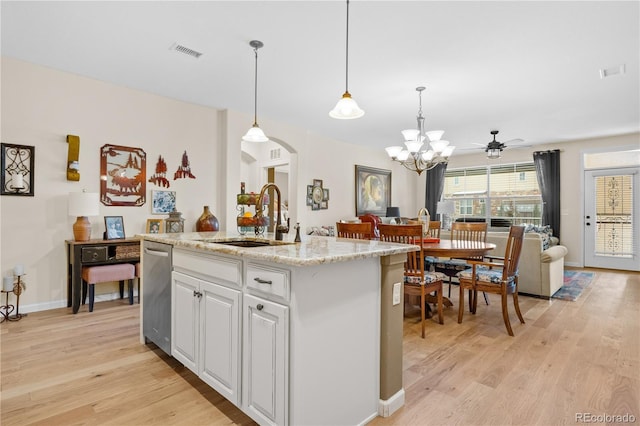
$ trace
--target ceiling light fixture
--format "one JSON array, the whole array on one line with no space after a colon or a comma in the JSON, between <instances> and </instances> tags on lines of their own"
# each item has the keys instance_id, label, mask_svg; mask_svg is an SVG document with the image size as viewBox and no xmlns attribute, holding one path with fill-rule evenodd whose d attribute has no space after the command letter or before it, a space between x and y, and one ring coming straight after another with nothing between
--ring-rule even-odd
<instances>
[{"instance_id":1,"label":"ceiling light fixture","mask_svg":"<svg viewBox=\"0 0 640 426\"><path fill-rule=\"evenodd\" d=\"M454 146L449 146L449 142L445 140L440 140L445 131L439 130L424 133L424 117L422 113L422 108L421 95L425 88L421 86L416 88L419 94L419 109L417 118L418 128L414 129L403 130L402 133L405 140L406 149L401 146L393 146L385 148L392 160L400 162L405 168L417 172L419 176L423 171L431 169L437 165L443 163L448 163L448 159L455 148ZM425 139L429 141L430 149L422 149Z\"/></svg>"},{"instance_id":2,"label":"ceiling light fixture","mask_svg":"<svg viewBox=\"0 0 640 426\"><path fill-rule=\"evenodd\" d=\"M503 150L505 146L503 143L496 141L496 136L499 131L497 130L493 130L490 132L493 136L493 141L489 142L485 150L488 159L499 159Z\"/></svg>"},{"instance_id":3,"label":"ceiling light fixture","mask_svg":"<svg viewBox=\"0 0 640 426\"><path fill-rule=\"evenodd\" d=\"M252 40L249 44L254 49L255 57L255 69L254 102L254 121L253 125L243 137L242 140L248 142L265 142L269 141L269 140L264 133L260 128L257 123L257 89L258 67L258 49L264 46L263 42L256 40Z\"/></svg>"},{"instance_id":4,"label":"ceiling light fixture","mask_svg":"<svg viewBox=\"0 0 640 426\"><path fill-rule=\"evenodd\" d=\"M349 31L349 0L347 0L346 39L346 77L345 92L334 108L334 109L329 112L330 117L337 119L354 119L362 117L364 115L364 111L358 107L357 103L351 96L348 90L348 63Z\"/></svg>"}]
</instances>

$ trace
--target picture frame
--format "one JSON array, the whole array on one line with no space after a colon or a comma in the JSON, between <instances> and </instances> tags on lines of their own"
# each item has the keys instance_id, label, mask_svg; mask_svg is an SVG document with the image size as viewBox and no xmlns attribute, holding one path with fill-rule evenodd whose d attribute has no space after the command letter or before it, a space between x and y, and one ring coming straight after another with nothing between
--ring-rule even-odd
<instances>
[{"instance_id":1,"label":"picture frame","mask_svg":"<svg viewBox=\"0 0 640 426\"><path fill-rule=\"evenodd\" d=\"M34 196L34 178L35 156L35 147L31 146L3 143L1 143L1 149L0 162L2 171L0 184L1 188L0 195Z\"/></svg>"},{"instance_id":2,"label":"picture frame","mask_svg":"<svg viewBox=\"0 0 640 426\"><path fill-rule=\"evenodd\" d=\"M151 234L155 234L162 233L165 231L163 230L164 220L162 219L150 218L152 219L147 219L146 226L146 233Z\"/></svg>"},{"instance_id":3,"label":"picture frame","mask_svg":"<svg viewBox=\"0 0 640 426\"><path fill-rule=\"evenodd\" d=\"M323 180L319 179L313 179L313 186L318 186L322 187L323 185Z\"/></svg>"},{"instance_id":4,"label":"picture frame","mask_svg":"<svg viewBox=\"0 0 640 426\"><path fill-rule=\"evenodd\" d=\"M355 165L355 184L356 216L360 216L368 213L380 216L385 216L387 207L391 206L391 170L381 169L359 165Z\"/></svg>"},{"instance_id":5,"label":"picture frame","mask_svg":"<svg viewBox=\"0 0 640 426\"><path fill-rule=\"evenodd\" d=\"M329 199L329 189L323 188L323 199L324 201L328 201Z\"/></svg>"},{"instance_id":6,"label":"picture frame","mask_svg":"<svg viewBox=\"0 0 640 426\"><path fill-rule=\"evenodd\" d=\"M176 191L171 191L153 190L152 193L151 214L168 214L176 210Z\"/></svg>"},{"instance_id":7,"label":"picture frame","mask_svg":"<svg viewBox=\"0 0 640 426\"><path fill-rule=\"evenodd\" d=\"M307 185L306 200L306 205L308 206L312 206L313 202L312 196L313 194L313 185Z\"/></svg>"},{"instance_id":8,"label":"picture frame","mask_svg":"<svg viewBox=\"0 0 640 426\"><path fill-rule=\"evenodd\" d=\"M143 206L146 201L146 152L140 148L104 144L100 150L100 201L107 206Z\"/></svg>"},{"instance_id":9,"label":"picture frame","mask_svg":"<svg viewBox=\"0 0 640 426\"><path fill-rule=\"evenodd\" d=\"M122 239L126 238L125 233L124 225L122 216L104 216L105 226L105 239L108 240L118 239Z\"/></svg>"}]
</instances>

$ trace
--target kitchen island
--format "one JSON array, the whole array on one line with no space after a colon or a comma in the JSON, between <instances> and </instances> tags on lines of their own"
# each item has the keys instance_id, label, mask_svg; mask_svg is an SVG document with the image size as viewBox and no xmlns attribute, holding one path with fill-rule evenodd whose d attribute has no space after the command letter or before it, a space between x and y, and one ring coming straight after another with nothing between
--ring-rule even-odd
<instances>
[{"instance_id":1,"label":"kitchen island","mask_svg":"<svg viewBox=\"0 0 640 426\"><path fill-rule=\"evenodd\" d=\"M268 234L263 238L246 238L221 232L144 234L142 240L172 245L171 310L171 355L260 424L364 424L378 415L387 416L403 405L402 366L402 273L406 253L418 247L383 242L307 236L299 243L287 240L260 247L241 247L228 244L234 239L272 241L274 236ZM143 313L146 308L144 292L141 301ZM142 266L145 270L145 253L143 249ZM143 280L142 287L155 285Z\"/></svg>"}]
</instances>

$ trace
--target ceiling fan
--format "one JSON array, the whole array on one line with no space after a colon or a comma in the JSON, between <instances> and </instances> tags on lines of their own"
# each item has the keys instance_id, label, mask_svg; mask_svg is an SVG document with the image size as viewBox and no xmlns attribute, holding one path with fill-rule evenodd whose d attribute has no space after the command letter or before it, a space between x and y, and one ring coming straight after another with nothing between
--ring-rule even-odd
<instances>
[{"instance_id":1,"label":"ceiling fan","mask_svg":"<svg viewBox=\"0 0 640 426\"><path fill-rule=\"evenodd\" d=\"M496 135L500 132L497 130L492 130L490 132L493 136L493 140L486 145L475 143L476 145L480 145L484 147L484 149L487 154L487 158L494 159L500 158L502 151L507 148L507 144L517 144L525 141L518 138L514 139L504 142L500 142L496 140Z\"/></svg>"}]
</instances>

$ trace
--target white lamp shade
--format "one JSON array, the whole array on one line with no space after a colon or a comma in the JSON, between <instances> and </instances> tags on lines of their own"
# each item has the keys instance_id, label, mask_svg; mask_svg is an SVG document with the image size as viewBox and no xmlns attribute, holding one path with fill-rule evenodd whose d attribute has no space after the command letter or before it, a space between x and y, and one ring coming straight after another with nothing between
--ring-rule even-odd
<instances>
[{"instance_id":1,"label":"white lamp shade","mask_svg":"<svg viewBox=\"0 0 640 426\"><path fill-rule=\"evenodd\" d=\"M455 146L448 146L443 150L441 155L444 157L449 157L453 152L455 148Z\"/></svg>"},{"instance_id":2,"label":"white lamp shade","mask_svg":"<svg viewBox=\"0 0 640 426\"><path fill-rule=\"evenodd\" d=\"M417 129L408 129L401 131L401 132L406 142L417 141L420 131Z\"/></svg>"},{"instance_id":3,"label":"white lamp shade","mask_svg":"<svg viewBox=\"0 0 640 426\"><path fill-rule=\"evenodd\" d=\"M71 192L69 196L68 215L76 217L95 216L99 215L99 193L77 192Z\"/></svg>"},{"instance_id":4,"label":"white lamp shade","mask_svg":"<svg viewBox=\"0 0 640 426\"><path fill-rule=\"evenodd\" d=\"M442 153L447 146L449 145L449 141L442 140L439 140L435 141L429 142L433 150L437 153Z\"/></svg>"},{"instance_id":5,"label":"white lamp shade","mask_svg":"<svg viewBox=\"0 0 640 426\"><path fill-rule=\"evenodd\" d=\"M242 138L242 140L248 142L265 142L269 141L269 140L264 133L256 123L254 126L250 128L246 134Z\"/></svg>"},{"instance_id":6,"label":"white lamp shade","mask_svg":"<svg viewBox=\"0 0 640 426\"><path fill-rule=\"evenodd\" d=\"M405 150L402 150L402 151L398 153L397 158L400 161L404 161L408 159L409 155L409 151Z\"/></svg>"},{"instance_id":7,"label":"white lamp shade","mask_svg":"<svg viewBox=\"0 0 640 426\"><path fill-rule=\"evenodd\" d=\"M385 148L385 149L390 157L393 158L397 158L399 154L403 149L401 146L393 146Z\"/></svg>"},{"instance_id":8,"label":"white lamp shade","mask_svg":"<svg viewBox=\"0 0 640 426\"><path fill-rule=\"evenodd\" d=\"M426 132L426 134L428 138L431 142L437 141L441 139L444 132L443 130L433 130L435 131L430 131Z\"/></svg>"},{"instance_id":9,"label":"white lamp shade","mask_svg":"<svg viewBox=\"0 0 640 426\"><path fill-rule=\"evenodd\" d=\"M449 200L445 200L447 201L441 201L437 203L437 212L441 214L450 214L454 213L454 206L455 208L453 201Z\"/></svg>"},{"instance_id":10,"label":"white lamp shade","mask_svg":"<svg viewBox=\"0 0 640 426\"><path fill-rule=\"evenodd\" d=\"M354 119L362 117L364 115L364 111L360 109L355 100L352 99L349 93L345 93L341 99L339 100L334 109L329 112L330 117L337 119Z\"/></svg>"},{"instance_id":11,"label":"white lamp shade","mask_svg":"<svg viewBox=\"0 0 640 426\"><path fill-rule=\"evenodd\" d=\"M429 150L422 153L422 159L426 161L429 161L433 159L434 155L435 154L433 150Z\"/></svg>"},{"instance_id":12,"label":"white lamp shade","mask_svg":"<svg viewBox=\"0 0 640 426\"><path fill-rule=\"evenodd\" d=\"M423 144L423 142L419 141L408 141L404 143L410 153L416 153L419 151Z\"/></svg>"}]
</instances>

